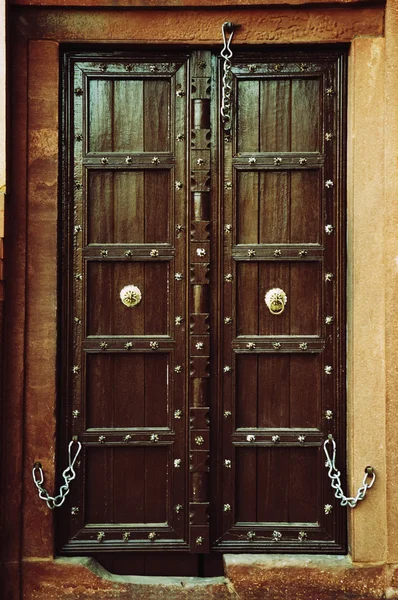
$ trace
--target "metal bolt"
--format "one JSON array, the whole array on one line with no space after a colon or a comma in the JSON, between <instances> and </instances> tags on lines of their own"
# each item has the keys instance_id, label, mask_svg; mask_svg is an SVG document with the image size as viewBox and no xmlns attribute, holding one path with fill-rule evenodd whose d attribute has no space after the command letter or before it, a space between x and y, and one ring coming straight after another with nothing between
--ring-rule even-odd
<instances>
[{"instance_id":1,"label":"metal bolt","mask_svg":"<svg viewBox=\"0 0 398 600\"><path fill-rule=\"evenodd\" d=\"M232 415L231 411L227 410L225 410L224 413L224 418L227 418L231 416Z\"/></svg>"},{"instance_id":2,"label":"metal bolt","mask_svg":"<svg viewBox=\"0 0 398 600\"><path fill-rule=\"evenodd\" d=\"M301 165L305 165L307 163L307 159L303 157L299 158L299 164Z\"/></svg>"},{"instance_id":3,"label":"metal bolt","mask_svg":"<svg viewBox=\"0 0 398 600\"><path fill-rule=\"evenodd\" d=\"M184 226L181 224L177 224L175 228L175 229L178 235L180 233L184 230Z\"/></svg>"},{"instance_id":4,"label":"metal bolt","mask_svg":"<svg viewBox=\"0 0 398 600\"><path fill-rule=\"evenodd\" d=\"M200 546L201 545L203 544L204 538L202 536L198 536L196 539L196 545Z\"/></svg>"},{"instance_id":5,"label":"metal bolt","mask_svg":"<svg viewBox=\"0 0 398 600\"><path fill-rule=\"evenodd\" d=\"M206 254L206 250L203 248L197 248L196 253L199 257L204 257Z\"/></svg>"},{"instance_id":6,"label":"metal bolt","mask_svg":"<svg viewBox=\"0 0 398 600\"><path fill-rule=\"evenodd\" d=\"M75 95L78 96L82 96L83 94L83 89L81 87L77 87L76 89L75 87Z\"/></svg>"},{"instance_id":7,"label":"metal bolt","mask_svg":"<svg viewBox=\"0 0 398 600\"><path fill-rule=\"evenodd\" d=\"M178 140L179 142L184 140L185 139L185 135L181 133L179 134L177 134L176 138L177 142Z\"/></svg>"},{"instance_id":8,"label":"metal bolt","mask_svg":"<svg viewBox=\"0 0 398 600\"><path fill-rule=\"evenodd\" d=\"M274 160L274 164L276 165L280 165L282 162L282 158L280 157L275 157Z\"/></svg>"},{"instance_id":9,"label":"metal bolt","mask_svg":"<svg viewBox=\"0 0 398 600\"><path fill-rule=\"evenodd\" d=\"M176 90L176 96L179 98L183 97L184 95L185 97L185 91L181 89L177 89L179 90Z\"/></svg>"},{"instance_id":10,"label":"metal bolt","mask_svg":"<svg viewBox=\"0 0 398 600\"><path fill-rule=\"evenodd\" d=\"M331 133L325 133L325 140L327 141L331 141L333 136L333 134Z\"/></svg>"},{"instance_id":11,"label":"metal bolt","mask_svg":"<svg viewBox=\"0 0 398 600\"><path fill-rule=\"evenodd\" d=\"M328 189L332 188L334 185L333 181L329 180L328 179L325 183L325 187Z\"/></svg>"},{"instance_id":12,"label":"metal bolt","mask_svg":"<svg viewBox=\"0 0 398 600\"><path fill-rule=\"evenodd\" d=\"M196 160L196 164L199 166L203 166L205 162L205 159L201 158L199 158Z\"/></svg>"},{"instance_id":13,"label":"metal bolt","mask_svg":"<svg viewBox=\"0 0 398 600\"><path fill-rule=\"evenodd\" d=\"M78 325L80 325L82 322L80 318L76 317L74 317L74 323Z\"/></svg>"},{"instance_id":14,"label":"metal bolt","mask_svg":"<svg viewBox=\"0 0 398 600\"><path fill-rule=\"evenodd\" d=\"M325 414L325 418L328 420L332 420L333 418L333 411L329 409L327 410L326 410L324 414Z\"/></svg>"},{"instance_id":15,"label":"metal bolt","mask_svg":"<svg viewBox=\"0 0 398 600\"><path fill-rule=\"evenodd\" d=\"M100 252L101 256L103 257L107 257L108 255L108 250L104 249L103 248Z\"/></svg>"},{"instance_id":16,"label":"metal bolt","mask_svg":"<svg viewBox=\"0 0 398 600\"><path fill-rule=\"evenodd\" d=\"M203 445L205 441L203 437L201 436L196 436L195 439L195 443L198 445Z\"/></svg>"},{"instance_id":17,"label":"metal bolt","mask_svg":"<svg viewBox=\"0 0 398 600\"><path fill-rule=\"evenodd\" d=\"M249 64L247 65L249 72L251 72L252 73L256 71L257 67L257 65L255 64Z\"/></svg>"},{"instance_id":18,"label":"metal bolt","mask_svg":"<svg viewBox=\"0 0 398 600\"><path fill-rule=\"evenodd\" d=\"M232 230L232 225L230 224L226 224L224 227L224 232L226 233L230 233Z\"/></svg>"},{"instance_id":19,"label":"metal bolt","mask_svg":"<svg viewBox=\"0 0 398 600\"><path fill-rule=\"evenodd\" d=\"M229 273L224 276L224 280L227 282L231 282L233 281L233 277L231 273Z\"/></svg>"},{"instance_id":20,"label":"metal bolt","mask_svg":"<svg viewBox=\"0 0 398 600\"><path fill-rule=\"evenodd\" d=\"M76 365L75 364L72 368L72 373L74 374L78 374L80 371L80 366Z\"/></svg>"},{"instance_id":21,"label":"metal bolt","mask_svg":"<svg viewBox=\"0 0 398 600\"><path fill-rule=\"evenodd\" d=\"M124 532L122 536L122 540L124 541L128 541L130 538L130 532Z\"/></svg>"},{"instance_id":22,"label":"metal bolt","mask_svg":"<svg viewBox=\"0 0 398 600\"><path fill-rule=\"evenodd\" d=\"M157 65L150 65L150 71L153 72L157 72L159 69Z\"/></svg>"},{"instance_id":23,"label":"metal bolt","mask_svg":"<svg viewBox=\"0 0 398 600\"><path fill-rule=\"evenodd\" d=\"M149 343L151 349L154 350L158 349L159 345L159 343L155 341L151 341L150 344Z\"/></svg>"},{"instance_id":24,"label":"metal bolt","mask_svg":"<svg viewBox=\"0 0 398 600\"><path fill-rule=\"evenodd\" d=\"M306 437L307 436L301 435L298 436L298 440L301 444L302 443L305 441Z\"/></svg>"},{"instance_id":25,"label":"metal bolt","mask_svg":"<svg viewBox=\"0 0 398 600\"><path fill-rule=\"evenodd\" d=\"M196 349L201 350L204 348L204 344L203 342L199 342L195 344Z\"/></svg>"},{"instance_id":26,"label":"metal bolt","mask_svg":"<svg viewBox=\"0 0 398 600\"><path fill-rule=\"evenodd\" d=\"M304 257L307 256L308 253L307 250L303 249L304 250L299 251L299 255L300 257Z\"/></svg>"},{"instance_id":27,"label":"metal bolt","mask_svg":"<svg viewBox=\"0 0 398 600\"><path fill-rule=\"evenodd\" d=\"M224 186L225 189L228 190L232 189L232 182L228 181L225 181Z\"/></svg>"},{"instance_id":28,"label":"metal bolt","mask_svg":"<svg viewBox=\"0 0 398 600\"><path fill-rule=\"evenodd\" d=\"M78 281L82 281L83 279L83 275L78 273L76 274L75 275L75 280Z\"/></svg>"},{"instance_id":29,"label":"metal bolt","mask_svg":"<svg viewBox=\"0 0 398 600\"><path fill-rule=\"evenodd\" d=\"M79 510L79 507L75 506L74 505L71 509L71 515L74 516L74 515L78 514Z\"/></svg>"}]
</instances>

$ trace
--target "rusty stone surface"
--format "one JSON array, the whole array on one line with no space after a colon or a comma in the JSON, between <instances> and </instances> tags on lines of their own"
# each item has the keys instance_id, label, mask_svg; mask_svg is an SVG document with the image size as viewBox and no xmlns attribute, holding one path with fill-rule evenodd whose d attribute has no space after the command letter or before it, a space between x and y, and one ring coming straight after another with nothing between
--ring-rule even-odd
<instances>
[{"instance_id":1,"label":"rusty stone surface","mask_svg":"<svg viewBox=\"0 0 398 600\"><path fill-rule=\"evenodd\" d=\"M353 564L347 556L285 555L236 555L226 554L224 558L225 574L230 581L238 597L247 600L261 600L265 599L280 600L346 600L350 599L365 600L378 600L384 598L387 585L387 572L384 564Z\"/></svg>"},{"instance_id":2,"label":"rusty stone surface","mask_svg":"<svg viewBox=\"0 0 398 600\"><path fill-rule=\"evenodd\" d=\"M89 558L73 558L42 561L25 561L23 565L24 578L23 589L23 600L90 600L94 597L100 600L200 600L233 600L236 596L231 592L227 579L220 577L207 579L184 577L174 578L170 577L124 576L111 575L94 560Z\"/></svg>"},{"instance_id":3,"label":"rusty stone surface","mask_svg":"<svg viewBox=\"0 0 398 600\"><path fill-rule=\"evenodd\" d=\"M384 10L382 6L373 6L366 8L319 7L313 8L254 8L250 10L240 10L234 6L228 9L200 10L156 10L118 11L98 10L91 12L89 20L85 13L77 9L61 10L39 9L29 12L29 19L23 14L16 17L21 34L33 38L44 38L64 42L111 41L115 43L125 41L132 43L169 43L173 44L192 43L199 45L217 44L221 47L221 24L229 20L242 25L234 37L234 46L241 44L259 44L351 42L357 36L379 36L383 34L384 22Z\"/></svg>"}]
</instances>

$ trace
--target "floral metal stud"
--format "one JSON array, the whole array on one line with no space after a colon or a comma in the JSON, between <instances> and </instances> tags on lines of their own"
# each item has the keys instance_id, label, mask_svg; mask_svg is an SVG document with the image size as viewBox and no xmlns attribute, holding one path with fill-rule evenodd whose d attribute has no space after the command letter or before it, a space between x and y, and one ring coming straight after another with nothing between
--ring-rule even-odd
<instances>
[{"instance_id":1,"label":"floral metal stud","mask_svg":"<svg viewBox=\"0 0 398 600\"><path fill-rule=\"evenodd\" d=\"M108 343L104 341L102 341L99 345L102 350L106 350L108 347Z\"/></svg>"},{"instance_id":2,"label":"floral metal stud","mask_svg":"<svg viewBox=\"0 0 398 600\"><path fill-rule=\"evenodd\" d=\"M304 63L300 63L299 67L301 72L303 72L307 70L308 68L308 64Z\"/></svg>"},{"instance_id":3,"label":"floral metal stud","mask_svg":"<svg viewBox=\"0 0 398 600\"><path fill-rule=\"evenodd\" d=\"M158 65L150 65L149 70L150 68L150 72L157 72L159 69Z\"/></svg>"},{"instance_id":4,"label":"floral metal stud","mask_svg":"<svg viewBox=\"0 0 398 600\"><path fill-rule=\"evenodd\" d=\"M104 157L102 157L100 161L102 165L107 165L108 163L108 158Z\"/></svg>"},{"instance_id":5,"label":"floral metal stud","mask_svg":"<svg viewBox=\"0 0 398 600\"><path fill-rule=\"evenodd\" d=\"M182 418L182 415L183 413L181 409L176 409L174 412L174 418L178 420Z\"/></svg>"},{"instance_id":6,"label":"floral metal stud","mask_svg":"<svg viewBox=\"0 0 398 600\"><path fill-rule=\"evenodd\" d=\"M329 272L327 273L325 273L325 280L326 282L330 282L332 281L334 276L333 273Z\"/></svg>"},{"instance_id":7,"label":"floral metal stud","mask_svg":"<svg viewBox=\"0 0 398 600\"><path fill-rule=\"evenodd\" d=\"M80 415L80 411L78 410L73 410L72 413L73 418L75 419L79 417Z\"/></svg>"},{"instance_id":8,"label":"floral metal stud","mask_svg":"<svg viewBox=\"0 0 398 600\"><path fill-rule=\"evenodd\" d=\"M156 434L151 434L150 439L151 442L155 443L159 441L159 436Z\"/></svg>"},{"instance_id":9,"label":"floral metal stud","mask_svg":"<svg viewBox=\"0 0 398 600\"><path fill-rule=\"evenodd\" d=\"M195 443L200 446L201 445L203 445L205 441L203 437L204 436L196 436L195 439Z\"/></svg>"},{"instance_id":10,"label":"floral metal stud","mask_svg":"<svg viewBox=\"0 0 398 600\"><path fill-rule=\"evenodd\" d=\"M133 71L133 64L129 63L130 64L126 64L125 67L126 71L129 72Z\"/></svg>"},{"instance_id":11,"label":"floral metal stud","mask_svg":"<svg viewBox=\"0 0 398 600\"><path fill-rule=\"evenodd\" d=\"M184 95L185 97L185 91L182 89L177 89L176 92L176 96L179 98L183 97Z\"/></svg>"},{"instance_id":12,"label":"floral metal stud","mask_svg":"<svg viewBox=\"0 0 398 600\"><path fill-rule=\"evenodd\" d=\"M156 156L154 156L151 161L152 164L156 164L156 165L160 163L160 161L158 157Z\"/></svg>"},{"instance_id":13,"label":"floral metal stud","mask_svg":"<svg viewBox=\"0 0 398 600\"><path fill-rule=\"evenodd\" d=\"M80 325L82 322L80 318L76 317L74 317L74 323L78 325Z\"/></svg>"},{"instance_id":14,"label":"floral metal stud","mask_svg":"<svg viewBox=\"0 0 398 600\"><path fill-rule=\"evenodd\" d=\"M107 438L103 435L101 435L98 437L98 441L103 444L104 442L105 444L106 439Z\"/></svg>"},{"instance_id":15,"label":"floral metal stud","mask_svg":"<svg viewBox=\"0 0 398 600\"><path fill-rule=\"evenodd\" d=\"M133 252L131 250L127 250L125 253L125 255L127 258L131 258L133 256Z\"/></svg>"},{"instance_id":16,"label":"floral metal stud","mask_svg":"<svg viewBox=\"0 0 398 600\"><path fill-rule=\"evenodd\" d=\"M204 348L204 343L202 342L197 342L195 345L196 349L201 350Z\"/></svg>"},{"instance_id":17,"label":"floral metal stud","mask_svg":"<svg viewBox=\"0 0 398 600\"><path fill-rule=\"evenodd\" d=\"M324 368L324 371L326 375L331 375L332 373L332 366L328 365L327 364Z\"/></svg>"},{"instance_id":18,"label":"floral metal stud","mask_svg":"<svg viewBox=\"0 0 398 600\"><path fill-rule=\"evenodd\" d=\"M178 514L182 511L183 507L183 505L182 504L178 504L176 505L175 505L174 509L177 514Z\"/></svg>"},{"instance_id":19,"label":"floral metal stud","mask_svg":"<svg viewBox=\"0 0 398 600\"><path fill-rule=\"evenodd\" d=\"M327 235L329 235L333 233L334 229L333 225L329 224L328 223L325 227L325 231Z\"/></svg>"},{"instance_id":20,"label":"floral metal stud","mask_svg":"<svg viewBox=\"0 0 398 600\"><path fill-rule=\"evenodd\" d=\"M301 157L300 159L299 157L299 164L301 165L305 165L307 163L307 159L305 157Z\"/></svg>"},{"instance_id":21,"label":"floral metal stud","mask_svg":"<svg viewBox=\"0 0 398 600\"><path fill-rule=\"evenodd\" d=\"M175 324L176 326L180 326L181 325L183 321L183 317L181 316L176 316L175 319Z\"/></svg>"},{"instance_id":22,"label":"floral metal stud","mask_svg":"<svg viewBox=\"0 0 398 600\"><path fill-rule=\"evenodd\" d=\"M177 190L181 190L183 187L183 183L180 181L175 181L175 189Z\"/></svg>"},{"instance_id":23,"label":"floral metal stud","mask_svg":"<svg viewBox=\"0 0 398 600\"><path fill-rule=\"evenodd\" d=\"M128 434L124 436L123 440L124 442L128 442L131 441L132 437L130 434Z\"/></svg>"},{"instance_id":24,"label":"floral metal stud","mask_svg":"<svg viewBox=\"0 0 398 600\"><path fill-rule=\"evenodd\" d=\"M328 325L332 324L334 319L332 318L334 317L329 315L325 317L325 324Z\"/></svg>"},{"instance_id":25,"label":"floral metal stud","mask_svg":"<svg viewBox=\"0 0 398 600\"><path fill-rule=\"evenodd\" d=\"M181 461L182 463L181 459L175 459L174 462L174 467L176 468L180 468L181 466Z\"/></svg>"},{"instance_id":26,"label":"floral metal stud","mask_svg":"<svg viewBox=\"0 0 398 600\"><path fill-rule=\"evenodd\" d=\"M228 190L232 189L232 182L230 181L225 181L224 186L225 189Z\"/></svg>"},{"instance_id":27,"label":"floral metal stud","mask_svg":"<svg viewBox=\"0 0 398 600\"><path fill-rule=\"evenodd\" d=\"M231 468L232 466L232 461L229 459L225 459L224 462L224 466L227 468Z\"/></svg>"},{"instance_id":28,"label":"floral metal stud","mask_svg":"<svg viewBox=\"0 0 398 600\"><path fill-rule=\"evenodd\" d=\"M77 142L81 142L83 139L83 135L80 133L75 135L75 139Z\"/></svg>"},{"instance_id":29,"label":"floral metal stud","mask_svg":"<svg viewBox=\"0 0 398 600\"><path fill-rule=\"evenodd\" d=\"M71 509L71 515L74 516L79 513L79 507L75 506L74 505Z\"/></svg>"},{"instance_id":30,"label":"floral metal stud","mask_svg":"<svg viewBox=\"0 0 398 600\"><path fill-rule=\"evenodd\" d=\"M157 536L156 532L150 532L148 535L148 539L151 541L154 541L155 540Z\"/></svg>"},{"instance_id":31,"label":"floral metal stud","mask_svg":"<svg viewBox=\"0 0 398 600\"><path fill-rule=\"evenodd\" d=\"M326 95L330 96L334 94L335 92L334 88L333 87L330 87L326 88Z\"/></svg>"},{"instance_id":32,"label":"floral metal stud","mask_svg":"<svg viewBox=\"0 0 398 600\"><path fill-rule=\"evenodd\" d=\"M100 252L101 256L103 257L107 257L108 255L108 250L104 249L103 248Z\"/></svg>"},{"instance_id":33,"label":"floral metal stud","mask_svg":"<svg viewBox=\"0 0 398 600\"><path fill-rule=\"evenodd\" d=\"M224 414L224 418L228 418L232 416L232 414L230 410L225 410L223 414Z\"/></svg>"},{"instance_id":34,"label":"floral metal stud","mask_svg":"<svg viewBox=\"0 0 398 600\"><path fill-rule=\"evenodd\" d=\"M150 251L150 255L151 257L155 257L159 256L159 251L156 249L151 249Z\"/></svg>"},{"instance_id":35,"label":"floral metal stud","mask_svg":"<svg viewBox=\"0 0 398 600\"><path fill-rule=\"evenodd\" d=\"M227 503L223 505L223 511L226 512L230 512L231 510L231 505L228 503Z\"/></svg>"},{"instance_id":36,"label":"floral metal stud","mask_svg":"<svg viewBox=\"0 0 398 600\"><path fill-rule=\"evenodd\" d=\"M179 374L180 373L182 372L182 366L180 365L176 365L174 368L175 373Z\"/></svg>"},{"instance_id":37,"label":"floral metal stud","mask_svg":"<svg viewBox=\"0 0 398 600\"><path fill-rule=\"evenodd\" d=\"M227 282L231 282L233 281L233 277L231 273L227 273L229 274L224 275L224 280Z\"/></svg>"},{"instance_id":38,"label":"floral metal stud","mask_svg":"<svg viewBox=\"0 0 398 600\"><path fill-rule=\"evenodd\" d=\"M76 225L74 228L74 233L76 234L82 231L82 229L83 229L81 225Z\"/></svg>"},{"instance_id":39,"label":"floral metal stud","mask_svg":"<svg viewBox=\"0 0 398 600\"><path fill-rule=\"evenodd\" d=\"M254 435L250 434L246 436L247 443L248 442L254 442L256 438L255 437Z\"/></svg>"},{"instance_id":40,"label":"floral metal stud","mask_svg":"<svg viewBox=\"0 0 398 600\"><path fill-rule=\"evenodd\" d=\"M75 87L75 95L78 96L82 96L83 94L83 89L81 87L77 87L76 89Z\"/></svg>"},{"instance_id":41,"label":"floral metal stud","mask_svg":"<svg viewBox=\"0 0 398 600\"><path fill-rule=\"evenodd\" d=\"M72 373L75 374L79 374L80 372L80 366L76 365L75 364L72 368Z\"/></svg>"},{"instance_id":42,"label":"floral metal stud","mask_svg":"<svg viewBox=\"0 0 398 600\"><path fill-rule=\"evenodd\" d=\"M247 253L249 257L253 257L256 256L256 251L253 249L248 249Z\"/></svg>"},{"instance_id":43,"label":"floral metal stud","mask_svg":"<svg viewBox=\"0 0 398 600\"><path fill-rule=\"evenodd\" d=\"M246 344L246 348L250 350L256 349L255 348L256 346L254 342L249 342Z\"/></svg>"},{"instance_id":44,"label":"floral metal stud","mask_svg":"<svg viewBox=\"0 0 398 600\"><path fill-rule=\"evenodd\" d=\"M252 73L256 71L257 67L257 65L255 64L248 64L247 67L249 71L250 72Z\"/></svg>"},{"instance_id":45,"label":"floral metal stud","mask_svg":"<svg viewBox=\"0 0 398 600\"><path fill-rule=\"evenodd\" d=\"M257 534L253 531L249 531L248 533L247 531L247 536L246 536L249 541L253 541L255 539L256 535Z\"/></svg>"},{"instance_id":46,"label":"floral metal stud","mask_svg":"<svg viewBox=\"0 0 398 600\"><path fill-rule=\"evenodd\" d=\"M300 349L304 351L308 349L308 344L306 342L302 342L304 343L301 343L299 347L300 347Z\"/></svg>"},{"instance_id":47,"label":"floral metal stud","mask_svg":"<svg viewBox=\"0 0 398 600\"><path fill-rule=\"evenodd\" d=\"M82 281L83 279L83 275L78 273L76 274L75 275L75 280L78 281Z\"/></svg>"},{"instance_id":48,"label":"floral metal stud","mask_svg":"<svg viewBox=\"0 0 398 600\"><path fill-rule=\"evenodd\" d=\"M127 164L131 164L133 161L132 157L129 154L125 159L125 163Z\"/></svg>"},{"instance_id":49,"label":"floral metal stud","mask_svg":"<svg viewBox=\"0 0 398 600\"><path fill-rule=\"evenodd\" d=\"M177 133L176 140L177 141L179 142L184 140L185 139L185 135L182 133L178 134Z\"/></svg>"},{"instance_id":50,"label":"floral metal stud","mask_svg":"<svg viewBox=\"0 0 398 600\"><path fill-rule=\"evenodd\" d=\"M330 141L332 140L333 134L331 133L325 133L325 141Z\"/></svg>"},{"instance_id":51,"label":"floral metal stud","mask_svg":"<svg viewBox=\"0 0 398 600\"><path fill-rule=\"evenodd\" d=\"M124 347L125 347L125 349L129 350L133 347L133 343L131 342L127 342Z\"/></svg>"},{"instance_id":52,"label":"floral metal stud","mask_svg":"<svg viewBox=\"0 0 398 600\"><path fill-rule=\"evenodd\" d=\"M278 542L282 538L282 534L278 531L273 531L272 536L273 541Z\"/></svg>"},{"instance_id":53,"label":"floral metal stud","mask_svg":"<svg viewBox=\"0 0 398 600\"><path fill-rule=\"evenodd\" d=\"M206 68L206 62L202 59L198 61L198 67L203 70L204 69Z\"/></svg>"},{"instance_id":54,"label":"floral metal stud","mask_svg":"<svg viewBox=\"0 0 398 600\"><path fill-rule=\"evenodd\" d=\"M325 187L328 189L332 188L334 185L333 181L329 180L328 179L325 183Z\"/></svg>"},{"instance_id":55,"label":"floral metal stud","mask_svg":"<svg viewBox=\"0 0 398 600\"><path fill-rule=\"evenodd\" d=\"M198 536L196 539L196 545L200 546L203 545L204 540L203 536Z\"/></svg>"},{"instance_id":56,"label":"floral metal stud","mask_svg":"<svg viewBox=\"0 0 398 600\"><path fill-rule=\"evenodd\" d=\"M133 285L127 285L122 288L119 295L122 303L128 308L132 308L138 305L142 299L142 295L140 290L137 286Z\"/></svg>"},{"instance_id":57,"label":"floral metal stud","mask_svg":"<svg viewBox=\"0 0 398 600\"><path fill-rule=\"evenodd\" d=\"M325 418L328 420L332 420L333 418L333 411L329 409L327 410L326 410L324 414L325 414Z\"/></svg>"},{"instance_id":58,"label":"floral metal stud","mask_svg":"<svg viewBox=\"0 0 398 600\"><path fill-rule=\"evenodd\" d=\"M184 230L184 226L181 224L177 224L175 228L177 234L179 234L183 232Z\"/></svg>"},{"instance_id":59,"label":"floral metal stud","mask_svg":"<svg viewBox=\"0 0 398 600\"><path fill-rule=\"evenodd\" d=\"M99 64L99 67L100 71L105 72L107 70L108 66L106 63L103 63Z\"/></svg>"},{"instance_id":60,"label":"floral metal stud","mask_svg":"<svg viewBox=\"0 0 398 600\"><path fill-rule=\"evenodd\" d=\"M97 537L96 536L97 541L102 542L105 537L105 533L103 531L99 531L101 532L98 532Z\"/></svg>"},{"instance_id":61,"label":"floral metal stud","mask_svg":"<svg viewBox=\"0 0 398 600\"><path fill-rule=\"evenodd\" d=\"M74 184L75 189L77 190L81 190L82 188L83 187L81 182L77 181L75 181Z\"/></svg>"},{"instance_id":62,"label":"floral metal stud","mask_svg":"<svg viewBox=\"0 0 398 600\"><path fill-rule=\"evenodd\" d=\"M300 435L298 436L298 440L300 443L304 443L304 442L306 438L306 436L304 435Z\"/></svg>"},{"instance_id":63,"label":"floral metal stud","mask_svg":"<svg viewBox=\"0 0 398 600\"><path fill-rule=\"evenodd\" d=\"M130 537L130 532L124 532L122 536L122 539L124 542L129 541Z\"/></svg>"},{"instance_id":64,"label":"floral metal stud","mask_svg":"<svg viewBox=\"0 0 398 600\"><path fill-rule=\"evenodd\" d=\"M227 365L223 367L223 371L224 373L228 373L231 372L231 367Z\"/></svg>"},{"instance_id":65,"label":"floral metal stud","mask_svg":"<svg viewBox=\"0 0 398 600\"><path fill-rule=\"evenodd\" d=\"M232 322L232 318L230 317L225 317L224 320L224 324L231 324Z\"/></svg>"},{"instance_id":66,"label":"floral metal stud","mask_svg":"<svg viewBox=\"0 0 398 600\"><path fill-rule=\"evenodd\" d=\"M197 256L202 257L204 257L206 255L206 251L205 248L197 248L196 251Z\"/></svg>"},{"instance_id":67,"label":"floral metal stud","mask_svg":"<svg viewBox=\"0 0 398 600\"><path fill-rule=\"evenodd\" d=\"M279 443L280 439L280 436L278 435L273 435L271 439L272 439L272 443Z\"/></svg>"},{"instance_id":68,"label":"floral metal stud","mask_svg":"<svg viewBox=\"0 0 398 600\"><path fill-rule=\"evenodd\" d=\"M181 281L183 278L183 274L179 272L175 273L175 280L177 281Z\"/></svg>"},{"instance_id":69,"label":"floral metal stud","mask_svg":"<svg viewBox=\"0 0 398 600\"><path fill-rule=\"evenodd\" d=\"M276 73L277 72L281 71L281 64L278 63L273 65L273 69Z\"/></svg>"},{"instance_id":70,"label":"floral metal stud","mask_svg":"<svg viewBox=\"0 0 398 600\"><path fill-rule=\"evenodd\" d=\"M325 504L324 509L325 514L327 515L331 513L333 508L332 505L328 504Z\"/></svg>"},{"instance_id":71,"label":"floral metal stud","mask_svg":"<svg viewBox=\"0 0 398 600\"><path fill-rule=\"evenodd\" d=\"M282 158L280 157L275 157L274 160L274 164L276 165L280 165L282 162Z\"/></svg>"},{"instance_id":72,"label":"floral metal stud","mask_svg":"<svg viewBox=\"0 0 398 600\"><path fill-rule=\"evenodd\" d=\"M279 249L275 249L273 253L274 257L280 257L281 255L281 250Z\"/></svg>"},{"instance_id":73,"label":"floral metal stud","mask_svg":"<svg viewBox=\"0 0 398 600\"><path fill-rule=\"evenodd\" d=\"M224 227L224 232L226 233L230 233L232 230L232 225L230 224L226 224Z\"/></svg>"},{"instance_id":74,"label":"floral metal stud","mask_svg":"<svg viewBox=\"0 0 398 600\"><path fill-rule=\"evenodd\" d=\"M307 538L307 533L303 531L300 531L298 534L298 540L301 542L305 541Z\"/></svg>"},{"instance_id":75,"label":"floral metal stud","mask_svg":"<svg viewBox=\"0 0 398 600\"><path fill-rule=\"evenodd\" d=\"M281 343L279 342L273 342L272 345L275 350L279 350L281 347Z\"/></svg>"},{"instance_id":76,"label":"floral metal stud","mask_svg":"<svg viewBox=\"0 0 398 600\"><path fill-rule=\"evenodd\" d=\"M199 158L196 160L196 164L199 166L203 166L205 162L205 159L201 158Z\"/></svg>"},{"instance_id":77,"label":"floral metal stud","mask_svg":"<svg viewBox=\"0 0 398 600\"><path fill-rule=\"evenodd\" d=\"M248 162L251 165L257 164L255 163L257 162L255 157L249 157Z\"/></svg>"},{"instance_id":78,"label":"floral metal stud","mask_svg":"<svg viewBox=\"0 0 398 600\"><path fill-rule=\"evenodd\" d=\"M304 249L299 251L299 256L303 258L303 257L307 256L308 252L308 251Z\"/></svg>"}]
</instances>

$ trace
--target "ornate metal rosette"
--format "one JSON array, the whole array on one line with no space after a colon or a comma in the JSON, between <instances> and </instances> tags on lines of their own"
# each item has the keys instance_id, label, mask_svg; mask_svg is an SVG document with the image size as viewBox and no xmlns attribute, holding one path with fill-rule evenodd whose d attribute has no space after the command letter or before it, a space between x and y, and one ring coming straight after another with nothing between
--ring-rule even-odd
<instances>
[{"instance_id":1,"label":"ornate metal rosette","mask_svg":"<svg viewBox=\"0 0 398 600\"><path fill-rule=\"evenodd\" d=\"M142 298L142 295L140 290L137 286L133 285L124 286L120 292L120 298L123 304L129 308L137 306L140 302Z\"/></svg>"},{"instance_id":2,"label":"ornate metal rosette","mask_svg":"<svg viewBox=\"0 0 398 600\"><path fill-rule=\"evenodd\" d=\"M277 315L281 314L284 310L285 306L287 302L287 295L282 289L278 288L275 288L268 290L266 294L264 299L267 306L272 314Z\"/></svg>"}]
</instances>

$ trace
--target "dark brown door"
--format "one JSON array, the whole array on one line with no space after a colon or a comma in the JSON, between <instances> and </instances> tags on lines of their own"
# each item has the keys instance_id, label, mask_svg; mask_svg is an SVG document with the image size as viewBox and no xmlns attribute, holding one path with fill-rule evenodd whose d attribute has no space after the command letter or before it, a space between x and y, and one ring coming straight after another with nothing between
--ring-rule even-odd
<instances>
[{"instance_id":1,"label":"dark brown door","mask_svg":"<svg viewBox=\"0 0 398 600\"><path fill-rule=\"evenodd\" d=\"M236 55L233 65L233 128L226 135L219 120L217 104L220 91L219 59L209 51L178 53L65 54L64 103L65 162L63 216L63 268L62 371L60 456L64 458L67 441L75 434L84 445L77 476L59 522L59 548L62 553L96 555L108 567L120 572L165 573L163 556L177 556L170 569L180 570L185 558L186 573L197 574L200 555L233 551L344 552L345 517L332 498L321 444L330 431L338 440L342 460L344 455L344 148L344 54L317 50ZM149 568L146 553L157 567Z\"/></svg>"}]
</instances>

